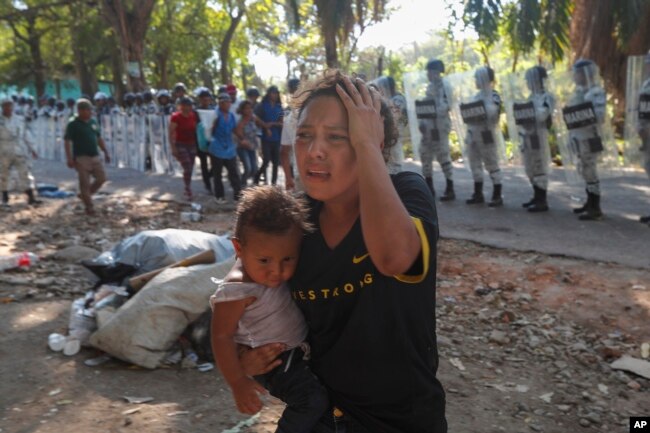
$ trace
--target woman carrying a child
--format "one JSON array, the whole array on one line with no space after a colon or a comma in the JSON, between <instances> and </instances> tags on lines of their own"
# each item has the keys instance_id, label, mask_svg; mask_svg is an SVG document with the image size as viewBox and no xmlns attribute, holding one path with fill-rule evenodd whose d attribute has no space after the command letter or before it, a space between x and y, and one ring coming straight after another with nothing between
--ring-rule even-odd
<instances>
[{"instance_id":1,"label":"woman carrying a child","mask_svg":"<svg viewBox=\"0 0 650 433\"><path fill-rule=\"evenodd\" d=\"M379 95L360 80L335 72L300 89L296 98L298 121L295 148L297 165L309 199L310 221L315 229L304 236L295 272L289 282L291 295L306 319L311 356L310 367L327 391L330 406L311 432L382 433L446 433L445 394L436 376L438 361L435 326L436 245L438 230L434 200L423 178L415 173L405 171L390 177L385 161L396 141L396 131L390 111ZM242 369L249 376L261 375L284 365L285 344L271 343L244 352L239 356Z\"/></svg>"}]
</instances>

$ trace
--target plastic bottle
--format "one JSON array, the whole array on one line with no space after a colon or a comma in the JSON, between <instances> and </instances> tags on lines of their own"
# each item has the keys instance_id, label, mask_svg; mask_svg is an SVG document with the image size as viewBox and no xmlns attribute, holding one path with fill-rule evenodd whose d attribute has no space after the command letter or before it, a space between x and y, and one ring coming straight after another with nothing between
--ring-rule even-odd
<instances>
[{"instance_id":1,"label":"plastic bottle","mask_svg":"<svg viewBox=\"0 0 650 433\"><path fill-rule=\"evenodd\" d=\"M38 256L33 253L29 252L24 252L22 253L18 253L7 256L0 256L0 272L12 269L19 268L27 268L34 264L39 260Z\"/></svg>"}]
</instances>

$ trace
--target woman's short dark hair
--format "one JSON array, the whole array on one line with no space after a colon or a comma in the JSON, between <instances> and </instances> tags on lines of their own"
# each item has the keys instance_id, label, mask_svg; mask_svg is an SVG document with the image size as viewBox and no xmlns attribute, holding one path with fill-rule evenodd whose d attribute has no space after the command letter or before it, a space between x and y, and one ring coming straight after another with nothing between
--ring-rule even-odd
<instances>
[{"instance_id":1,"label":"woman's short dark hair","mask_svg":"<svg viewBox=\"0 0 650 433\"><path fill-rule=\"evenodd\" d=\"M308 104L318 97L327 96L332 96L340 99L336 89L337 83L347 92L343 79L346 75L338 70L330 70L325 73L323 77L303 84L294 96L292 104L299 118ZM384 125L384 147L382 152L385 160L387 162L392 147L396 145L398 138L398 131L395 123L393 114L389 104L384 98L381 98L381 106L380 115L382 116ZM350 77L353 84L358 88L360 83L352 77Z\"/></svg>"},{"instance_id":2,"label":"woman's short dark hair","mask_svg":"<svg viewBox=\"0 0 650 433\"><path fill-rule=\"evenodd\" d=\"M248 100L242 100L239 105L236 111L237 111L237 114L243 114L243 111L246 107L251 106L252 106L252 103Z\"/></svg>"}]
</instances>

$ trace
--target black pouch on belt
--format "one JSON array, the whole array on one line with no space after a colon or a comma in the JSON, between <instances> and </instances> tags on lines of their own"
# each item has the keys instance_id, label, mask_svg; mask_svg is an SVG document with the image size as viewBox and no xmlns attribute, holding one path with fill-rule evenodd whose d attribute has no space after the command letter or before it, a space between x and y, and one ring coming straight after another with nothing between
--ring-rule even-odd
<instances>
[{"instance_id":1,"label":"black pouch on belt","mask_svg":"<svg viewBox=\"0 0 650 433\"><path fill-rule=\"evenodd\" d=\"M589 148L592 153L596 153L601 152L604 150L604 145L603 147L602 139L598 136L593 138L588 139Z\"/></svg>"},{"instance_id":2,"label":"black pouch on belt","mask_svg":"<svg viewBox=\"0 0 650 433\"><path fill-rule=\"evenodd\" d=\"M487 145L494 144L494 138L491 130L485 130L480 132L482 133L481 134L483 143Z\"/></svg>"},{"instance_id":3,"label":"black pouch on belt","mask_svg":"<svg viewBox=\"0 0 650 433\"><path fill-rule=\"evenodd\" d=\"M531 149L534 150L539 150L540 148L540 143L539 136L536 134L531 134L530 137Z\"/></svg>"}]
</instances>

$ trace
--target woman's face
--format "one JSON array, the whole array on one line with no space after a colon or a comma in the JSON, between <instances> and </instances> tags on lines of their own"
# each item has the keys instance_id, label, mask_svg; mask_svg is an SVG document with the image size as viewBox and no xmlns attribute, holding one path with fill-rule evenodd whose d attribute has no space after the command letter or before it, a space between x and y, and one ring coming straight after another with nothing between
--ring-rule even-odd
<instances>
[{"instance_id":1,"label":"woman's face","mask_svg":"<svg viewBox=\"0 0 650 433\"><path fill-rule=\"evenodd\" d=\"M333 96L321 96L309 102L302 112L298 122L295 145L296 159L301 178L307 192L312 198L325 202L354 199L358 196L358 177L355 153L349 141L347 112L344 106L338 98Z\"/></svg>"}]
</instances>

